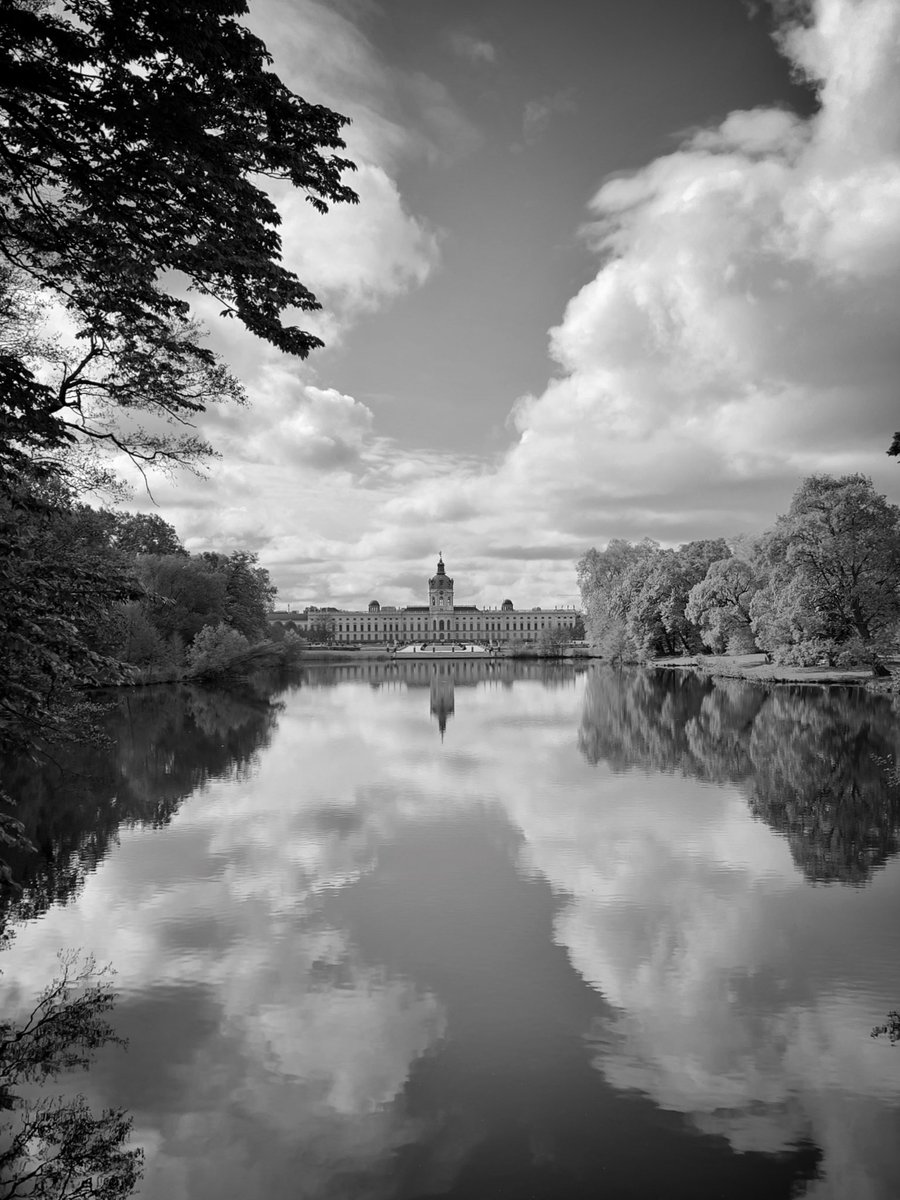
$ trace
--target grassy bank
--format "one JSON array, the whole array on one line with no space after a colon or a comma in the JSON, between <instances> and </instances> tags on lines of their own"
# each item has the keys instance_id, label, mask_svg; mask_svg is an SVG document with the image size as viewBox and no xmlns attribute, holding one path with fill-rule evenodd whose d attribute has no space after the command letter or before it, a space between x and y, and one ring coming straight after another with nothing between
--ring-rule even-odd
<instances>
[{"instance_id":1,"label":"grassy bank","mask_svg":"<svg viewBox=\"0 0 900 1200\"><path fill-rule=\"evenodd\" d=\"M867 684L874 679L872 670L863 666L841 669L822 666L803 667L768 662L764 653L726 656L704 655L664 658L655 659L647 665L660 669L689 669L717 677L741 678L753 681L837 684Z\"/></svg>"}]
</instances>

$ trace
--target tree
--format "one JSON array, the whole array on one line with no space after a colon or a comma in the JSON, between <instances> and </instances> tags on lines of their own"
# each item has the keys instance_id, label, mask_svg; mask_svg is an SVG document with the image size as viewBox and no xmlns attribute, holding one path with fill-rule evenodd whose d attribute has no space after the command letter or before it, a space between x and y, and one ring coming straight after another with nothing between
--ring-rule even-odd
<instances>
[{"instance_id":1,"label":"tree","mask_svg":"<svg viewBox=\"0 0 900 1200\"><path fill-rule=\"evenodd\" d=\"M42 994L22 1025L0 1020L0 1192L0 1200L28 1197L34 1200L66 1200L77 1197L116 1200L132 1194L142 1171L143 1151L125 1148L133 1120L122 1110L106 1110L98 1115L92 1112L83 1097L26 1099L16 1092L23 1085L42 1084L71 1069L88 1067L95 1049L121 1041L105 1018L115 999L103 972L98 972L90 960L81 965L70 955L61 957L61 974Z\"/></svg>"},{"instance_id":2,"label":"tree","mask_svg":"<svg viewBox=\"0 0 900 1200\"><path fill-rule=\"evenodd\" d=\"M817 640L829 652L851 654L878 667L880 654L895 640L900 614L900 509L875 492L871 480L859 474L839 477L812 475L797 489L787 514L779 518L763 547L771 575L768 588L754 599L754 627L762 644L778 655Z\"/></svg>"},{"instance_id":3,"label":"tree","mask_svg":"<svg viewBox=\"0 0 900 1200\"><path fill-rule=\"evenodd\" d=\"M82 472L78 446L105 446L130 454L139 465L192 462L210 450L192 429L194 417L213 401L242 401L242 390L201 341L180 286L216 300L224 313L285 352L305 357L320 339L281 320L287 311L309 312L319 307L312 293L281 262L278 210L258 182L269 179L299 188L317 211L357 198L341 177L353 165L340 155L345 117L293 95L273 71L266 47L240 22L248 10L243 0L146 0L136 5L117 0L8 0L0 5L0 534L0 750L24 750L64 732L79 687L108 678L109 661L95 649L97 631L116 604L134 598L122 558L70 534L73 521L84 523L74 499L83 484L110 483L112 476L89 457ZM49 300L63 306L74 333L68 344L43 336L40 314Z\"/></svg>"},{"instance_id":4,"label":"tree","mask_svg":"<svg viewBox=\"0 0 900 1200\"><path fill-rule=\"evenodd\" d=\"M187 554L174 528L155 513L145 514L120 513L115 515L114 539L117 548L125 553L133 555L141 555L145 554L186 556Z\"/></svg>"},{"instance_id":5,"label":"tree","mask_svg":"<svg viewBox=\"0 0 900 1200\"><path fill-rule=\"evenodd\" d=\"M743 559L731 557L711 563L704 578L691 588L685 610L686 618L700 629L703 642L715 652L722 653L729 650L735 653L746 653L756 648L751 627L751 602L762 584L750 563Z\"/></svg>"},{"instance_id":6,"label":"tree","mask_svg":"<svg viewBox=\"0 0 900 1200\"><path fill-rule=\"evenodd\" d=\"M270 69L272 59L263 43L240 22L248 10L243 0L152 0L133 6L110 0L64 0L60 6L14 3L0 11L0 66L5 84L0 100L4 129L0 190L6 198L0 230L0 248L5 258L64 295L75 311L100 329L187 312L184 301L158 287L159 271L179 271L254 332L289 353L305 356L319 339L281 322L285 309L312 310L319 306L308 289L280 263L279 215L274 203L254 181L263 178L288 181L321 213L332 203L357 200L340 176L353 164L331 152L343 149L344 117L294 95Z\"/></svg>"},{"instance_id":7,"label":"tree","mask_svg":"<svg viewBox=\"0 0 900 1200\"><path fill-rule=\"evenodd\" d=\"M542 630L538 638L537 647L541 653L552 655L559 654L565 645L569 644L572 638L571 630L561 627L554 627Z\"/></svg>"},{"instance_id":8,"label":"tree","mask_svg":"<svg viewBox=\"0 0 900 1200\"><path fill-rule=\"evenodd\" d=\"M308 624L308 640L320 644L332 644L335 639L334 622L329 620L325 612L318 612L314 616L311 611Z\"/></svg>"},{"instance_id":9,"label":"tree","mask_svg":"<svg viewBox=\"0 0 900 1200\"><path fill-rule=\"evenodd\" d=\"M805 575L784 569L772 572L767 584L753 595L750 605L751 630L758 646L778 662L803 666L813 666L823 662L829 666L846 665L853 661L853 645L847 629L837 630L830 609L821 607L816 590Z\"/></svg>"},{"instance_id":10,"label":"tree","mask_svg":"<svg viewBox=\"0 0 900 1200\"><path fill-rule=\"evenodd\" d=\"M178 636L186 645L206 626L226 621L226 579L223 573L214 571L203 559L180 555L147 555L140 558L137 564L138 579L145 590L150 620L166 641Z\"/></svg>"},{"instance_id":11,"label":"tree","mask_svg":"<svg viewBox=\"0 0 900 1200\"><path fill-rule=\"evenodd\" d=\"M900 431L896 431L894 435L891 445L888 450L887 453L892 456L900 456Z\"/></svg>"},{"instance_id":12,"label":"tree","mask_svg":"<svg viewBox=\"0 0 900 1200\"><path fill-rule=\"evenodd\" d=\"M661 600L661 613L664 627L670 638L677 639L685 653L693 653L699 649L702 641L698 624L688 613L687 609L692 588L704 578L713 563L730 559L731 551L723 538L695 540L681 545L674 555L668 592Z\"/></svg>"},{"instance_id":13,"label":"tree","mask_svg":"<svg viewBox=\"0 0 900 1200\"><path fill-rule=\"evenodd\" d=\"M577 573L584 611L585 630L588 637L610 661L635 658L637 652L627 626L627 616L634 597L642 587L649 569L652 556L659 548L657 543L648 540L634 544L622 539L611 539L605 551L589 550L577 564Z\"/></svg>"},{"instance_id":14,"label":"tree","mask_svg":"<svg viewBox=\"0 0 900 1200\"><path fill-rule=\"evenodd\" d=\"M84 732L72 724L74 716L88 708L79 694L81 687L111 682L117 677L117 667L97 638L113 606L134 596L136 590L125 558L110 544L107 521L86 506L73 505L57 484L49 483L42 488L11 493L0 489L0 676L5 681L0 698L0 753L22 753L36 744Z\"/></svg>"},{"instance_id":15,"label":"tree","mask_svg":"<svg viewBox=\"0 0 900 1200\"><path fill-rule=\"evenodd\" d=\"M69 441L73 432L132 451L139 461L192 457L206 448L190 432L173 440L159 422L186 423L212 399L240 399L240 390L200 340L186 301L160 284L176 272L258 336L301 358L321 343L313 334L282 322L286 310L311 311L319 307L314 295L280 260L279 213L257 181L265 178L299 187L313 207L324 213L332 203L357 201L340 176L354 165L340 155L345 117L294 95L271 69L267 48L240 22L248 10L243 0L154 0L132 5L113 0L63 0L59 5L13 0L0 7L0 122L4 133L0 165L0 260L61 299L77 329L78 353L69 353L48 392L38 385L26 350L9 355L17 394L3 397L3 418L23 444L52 450Z\"/></svg>"},{"instance_id":16,"label":"tree","mask_svg":"<svg viewBox=\"0 0 900 1200\"><path fill-rule=\"evenodd\" d=\"M250 645L246 637L237 630L223 623L216 626L206 626L197 635L188 651L188 664L195 675L199 676L220 674L225 672L246 654Z\"/></svg>"},{"instance_id":17,"label":"tree","mask_svg":"<svg viewBox=\"0 0 900 1200\"><path fill-rule=\"evenodd\" d=\"M731 554L723 539L696 541L684 544L676 550L664 550L648 539L636 544L613 538L604 552L589 551L578 564L578 575L589 635L608 659L644 660L660 653L692 652L700 647L700 632L686 615L686 607L691 587L702 578L711 562Z\"/></svg>"},{"instance_id":18,"label":"tree","mask_svg":"<svg viewBox=\"0 0 900 1200\"><path fill-rule=\"evenodd\" d=\"M228 556L207 552L200 557L208 568L223 577L225 584L225 621L251 641L258 641L266 637L268 627L267 615L272 606L272 601L277 590L270 583L268 571L258 566L258 556L253 552L237 551Z\"/></svg>"},{"instance_id":19,"label":"tree","mask_svg":"<svg viewBox=\"0 0 900 1200\"><path fill-rule=\"evenodd\" d=\"M138 666L180 658L180 648L190 644L204 628L223 624L234 629L250 642L264 640L268 633L268 613L276 589L270 584L267 570L258 566L256 554L237 550L229 555L209 551L197 556L188 555L180 546L176 553L139 555L135 564L136 576L145 593L139 605L143 617L127 607L119 609L122 634L120 645L123 657ZM148 635L147 623L157 632L157 640Z\"/></svg>"}]
</instances>

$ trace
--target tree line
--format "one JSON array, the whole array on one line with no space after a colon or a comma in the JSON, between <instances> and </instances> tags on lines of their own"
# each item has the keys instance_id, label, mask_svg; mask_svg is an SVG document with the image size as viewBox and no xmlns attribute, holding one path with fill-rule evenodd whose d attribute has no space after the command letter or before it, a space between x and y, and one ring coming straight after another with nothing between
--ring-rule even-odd
<instances>
[{"instance_id":1,"label":"tree line","mask_svg":"<svg viewBox=\"0 0 900 1200\"><path fill-rule=\"evenodd\" d=\"M200 467L213 451L194 424L209 405L246 403L243 386L208 348L186 297L192 291L213 301L220 313L281 350L302 359L321 342L286 318L320 307L312 291L283 263L277 206L262 184L271 181L297 189L318 213L357 199L342 177L354 167L343 155L345 117L293 93L273 70L270 52L246 25L246 0L142 0L6 0L0 6L0 682L0 801L13 764L101 734L89 687L142 671L211 670L263 632L264 608L272 587L251 553L188 555L164 524L89 505L124 497L118 465L125 459L140 471ZM122 1112L91 1113L82 1102L33 1100L26 1089L86 1060L111 1034L101 1019L111 993L71 963L39 1001L26 1027L0 1020L0 1197L125 1196L137 1181L140 1153L124 1149L130 1122ZM27 842L24 824L0 808L0 852Z\"/></svg>"},{"instance_id":2,"label":"tree line","mask_svg":"<svg viewBox=\"0 0 900 1200\"><path fill-rule=\"evenodd\" d=\"M162 0L127 6L112 0L12 0L0 8L0 665L0 754L25 752L82 729L90 709L83 688L115 679L123 664L158 672L214 663L264 633L263 608L272 586L250 553L187 555L165 523L119 516L88 504L124 496L118 465L127 460L143 474L152 469L198 468L214 452L195 428L196 417L211 405L245 403L242 385L210 350L185 298L185 289L214 299L223 314L288 354L304 357L321 342L283 317L320 308L314 294L282 263L278 208L259 182L274 179L299 189L318 212L357 199L342 177L354 165L342 156L344 116L293 94L274 71L268 48L245 26L245 0L187 0L175 10Z\"/></svg>"},{"instance_id":3,"label":"tree line","mask_svg":"<svg viewBox=\"0 0 900 1200\"><path fill-rule=\"evenodd\" d=\"M872 481L859 473L837 477L821 474L806 478L794 494L789 509L761 536L693 541L669 550L648 539L637 543L613 538L604 551L590 549L576 565L588 636L611 661L637 661L677 654L763 652L781 664L842 666L863 663L884 674L883 657L896 649L900 625L900 508L875 491Z\"/></svg>"}]
</instances>

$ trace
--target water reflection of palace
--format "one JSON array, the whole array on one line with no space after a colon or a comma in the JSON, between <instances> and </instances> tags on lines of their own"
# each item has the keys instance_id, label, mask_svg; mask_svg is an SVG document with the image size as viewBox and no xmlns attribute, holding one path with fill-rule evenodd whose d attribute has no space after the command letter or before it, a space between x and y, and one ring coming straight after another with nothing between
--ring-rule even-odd
<instances>
[{"instance_id":1,"label":"water reflection of palace","mask_svg":"<svg viewBox=\"0 0 900 1200\"><path fill-rule=\"evenodd\" d=\"M455 713L455 687L511 688L514 682L527 681L539 682L546 687L574 686L577 678L587 666L543 660L536 662L484 658L461 660L411 660L365 661L324 665L304 672L301 676L304 686L332 687L342 683L367 683L375 689L397 689L428 688L430 696L430 714L437 722L442 740L450 717Z\"/></svg>"}]
</instances>

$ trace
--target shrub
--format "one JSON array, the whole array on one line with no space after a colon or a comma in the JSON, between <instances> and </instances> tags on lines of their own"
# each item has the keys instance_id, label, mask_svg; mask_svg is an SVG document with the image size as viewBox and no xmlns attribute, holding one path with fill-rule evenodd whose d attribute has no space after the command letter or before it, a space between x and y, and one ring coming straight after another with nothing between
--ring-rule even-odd
<instances>
[{"instance_id":1,"label":"shrub","mask_svg":"<svg viewBox=\"0 0 900 1200\"><path fill-rule=\"evenodd\" d=\"M205 626L195 637L187 652L187 661L190 671L196 675L212 675L228 671L249 649L250 644L245 635L221 622L214 626Z\"/></svg>"}]
</instances>

